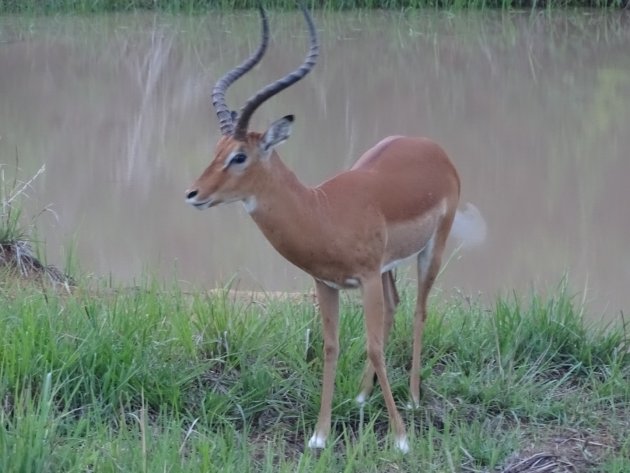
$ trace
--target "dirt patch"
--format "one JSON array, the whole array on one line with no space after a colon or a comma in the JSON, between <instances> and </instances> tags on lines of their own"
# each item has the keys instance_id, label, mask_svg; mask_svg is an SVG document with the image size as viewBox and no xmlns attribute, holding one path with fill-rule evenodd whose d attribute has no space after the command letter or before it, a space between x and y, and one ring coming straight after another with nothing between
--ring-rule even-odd
<instances>
[{"instance_id":1,"label":"dirt patch","mask_svg":"<svg viewBox=\"0 0 630 473\"><path fill-rule=\"evenodd\" d=\"M10 277L16 277L20 279L54 284L68 287L74 285L71 278L55 267L48 265L44 265L34 254L29 242L22 240L0 243L0 270L5 272Z\"/></svg>"},{"instance_id":2,"label":"dirt patch","mask_svg":"<svg viewBox=\"0 0 630 473\"><path fill-rule=\"evenodd\" d=\"M592 471L597 465L601 465L610 454L620 447L614 436L603 433L597 433L583 432L570 429L566 429L552 434L545 438L534 442L528 447L510 457L500 473L578 473Z\"/></svg>"}]
</instances>

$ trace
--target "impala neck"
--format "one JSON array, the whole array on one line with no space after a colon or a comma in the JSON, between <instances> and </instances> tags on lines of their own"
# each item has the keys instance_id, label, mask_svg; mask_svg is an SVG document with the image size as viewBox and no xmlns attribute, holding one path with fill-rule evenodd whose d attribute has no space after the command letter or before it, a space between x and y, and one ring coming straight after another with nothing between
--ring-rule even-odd
<instances>
[{"instance_id":1,"label":"impala neck","mask_svg":"<svg viewBox=\"0 0 630 473\"><path fill-rule=\"evenodd\" d=\"M249 212L256 223L263 229L269 225L284 224L292 222L296 218L303 216L307 208L314 204L314 191L302 183L298 178L282 161L274 152L270 159L268 169L261 178L261 182L252 198L253 200L246 204Z\"/></svg>"},{"instance_id":2,"label":"impala neck","mask_svg":"<svg viewBox=\"0 0 630 473\"><path fill-rule=\"evenodd\" d=\"M270 158L270 163L257 191L245 205L252 218L272 245L284 256L296 265L303 267L303 263L299 260L300 249L308 245L303 235L311 235L322 231L317 224L318 220L315 216L322 210L318 204L317 194L315 190L304 185L297 177L281 160L275 152Z\"/></svg>"}]
</instances>

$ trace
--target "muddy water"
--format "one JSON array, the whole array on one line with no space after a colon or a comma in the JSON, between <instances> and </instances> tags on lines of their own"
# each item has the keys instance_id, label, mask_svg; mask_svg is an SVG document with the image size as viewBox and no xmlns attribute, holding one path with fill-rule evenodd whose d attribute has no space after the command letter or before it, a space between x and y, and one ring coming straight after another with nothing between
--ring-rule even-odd
<instances>
[{"instance_id":1,"label":"muddy water","mask_svg":"<svg viewBox=\"0 0 630 473\"><path fill-rule=\"evenodd\" d=\"M592 317L616 318L630 303L630 132L630 16L626 13L462 14L362 13L316 15L323 43L321 59L313 73L295 87L266 104L253 118L254 129L290 112L297 115L293 138L280 149L282 157L306 183L314 184L348 166L366 149L388 134L425 135L440 141L458 167L463 184L462 200L475 202L487 220L489 233L484 246L453 255L438 283L445 298L458 292L481 297L556 288L566 273L571 290L586 300ZM13 164L17 152L24 177L46 164L46 173L35 183L27 209L31 215L48 205L56 212L41 215L37 222L50 262L64 266L69 247L83 270L130 283L146 272L211 288L235 279L240 287L270 290L302 290L310 287L310 280L275 253L239 204L199 212L184 203L184 190L208 163L219 130L208 97L215 78L257 46L258 18L251 13L197 17L139 15L43 18L0 17L0 162ZM230 90L229 101L235 109L258 87L288 71L302 59L306 40L301 18L294 13L272 13L272 44L264 63Z\"/></svg>"}]
</instances>

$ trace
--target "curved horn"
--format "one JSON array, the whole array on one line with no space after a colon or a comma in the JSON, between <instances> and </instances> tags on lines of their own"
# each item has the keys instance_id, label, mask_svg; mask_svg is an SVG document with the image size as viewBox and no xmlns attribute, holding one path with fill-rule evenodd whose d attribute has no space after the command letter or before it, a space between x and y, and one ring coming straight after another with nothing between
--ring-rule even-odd
<instances>
[{"instance_id":1,"label":"curved horn","mask_svg":"<svg viewBox=\"0 0 630 473\"><path fill-rule=\"evenodd\" d=\"M300 3L299 5L303 13L309 28L310 38L310 47L307 55L304 61L300 67L282 78L268 85L262 89L255 95L249 99L241 110L234 133L234 138L240 141L244 141L246 137L249 120L257 108L267 100L301 79L314 67L319 53L319 47L316 29L312 18L306 8Z\"/></svg>"},{"instance_id":2,"label":"curved horn","mask_svg":"<svg viewBox=\"0 0 630 473\"><path fill-rule=\"evenodd\" d=\"M229 135L233 134L234 125L231 111L226 104L225 93L228 87L235 81L254 67L262 58L268 45L269 33L268 20L264 9L260 5L259 9L262 22L262 37L260 46L256 52L240 65L226 73L223 77L216 82L212 92L212 102L219 120L222 135Z\"/></svg>"}]
</instances>

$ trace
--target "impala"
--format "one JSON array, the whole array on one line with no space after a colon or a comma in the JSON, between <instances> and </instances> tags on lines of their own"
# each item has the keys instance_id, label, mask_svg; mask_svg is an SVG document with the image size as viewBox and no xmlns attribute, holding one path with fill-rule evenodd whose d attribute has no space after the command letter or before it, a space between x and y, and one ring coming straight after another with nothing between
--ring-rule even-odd
<instances>
[{"instance_id":1,"label":"impala","mask_svg":"<svg viewBox=\"0 0 630 473\"><path fill-rule=\"evenodd\" d=\"M212 96L222 135L216 146L214 159L186 193L187 202L199 209L205 209L219 204L240 201L268 240L281 255L314 278L324 334L324 360L321 405L316 428L308 443L310 448L323 448L330 431L334 380L338 355L339 289L361 288L366 330L367 360L357 401L364 404L372 390L375 376L380 384L397 448L405 453L409 449L405 427L392 395L386 371L383 351L399 300L392 271L401 261L411 258L417 259L418 293L413 332L412 365L410 375L411 404L418 407L420 400L420 358L428 295L440 267L442 254L456 213L460 191L460 182L456 170L442 148L428 139L399 136L388 136L366 152L348 171L342 172L314 188L306 187L282 162L275 148L289 138L294 119L290 114L276 121L263 133L248 130L250 118L261 104L304 77L315 65L319 49L315 26L307 9L301 6L310 33L310 48L303 63L294 71L265 87L249 99L238 114L226 106L225 93L228 86L255 66L265 54L269 36L267 16L261 7L262 41L257 51L241 65L230 71L215 84Z\"/></svg>"}]
</instances>

